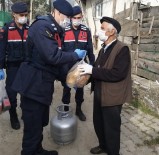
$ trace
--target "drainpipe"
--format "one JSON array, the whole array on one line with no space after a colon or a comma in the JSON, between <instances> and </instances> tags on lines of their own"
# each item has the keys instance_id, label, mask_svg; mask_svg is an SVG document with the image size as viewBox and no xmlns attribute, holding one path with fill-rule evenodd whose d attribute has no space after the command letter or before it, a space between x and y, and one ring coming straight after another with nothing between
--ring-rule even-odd
<instances>
[{"instance_id":1,"label":"drainpipe","mask_svg":"<svg viewBox=\"0 0 159 155\"><path fill-rule=\"evenodd\" d=\"M116 13L116 5L117 1L115 0L113 0L113 6L112 11L113 11L112 13L113 19Z\"/></svg>"}]
</instances>

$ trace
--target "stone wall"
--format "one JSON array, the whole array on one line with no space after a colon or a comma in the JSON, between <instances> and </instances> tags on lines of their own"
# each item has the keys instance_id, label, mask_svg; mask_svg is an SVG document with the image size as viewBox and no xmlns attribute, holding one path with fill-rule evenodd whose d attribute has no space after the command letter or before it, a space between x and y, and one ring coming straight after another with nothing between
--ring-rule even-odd
<instances>
[{"instance_id":1,"label":"stone wall","mask_svg":"<svg viewBox=\"0 0 159 155\"><path fill-rule=\"evenodd\" d=\"M158 81L154 82L138 76L132 75L133 83L133 95L134 99L135 99L141 102L150 108L150 109L158 114L159 114L159 85Z\"/></svg>"}]
</instances>

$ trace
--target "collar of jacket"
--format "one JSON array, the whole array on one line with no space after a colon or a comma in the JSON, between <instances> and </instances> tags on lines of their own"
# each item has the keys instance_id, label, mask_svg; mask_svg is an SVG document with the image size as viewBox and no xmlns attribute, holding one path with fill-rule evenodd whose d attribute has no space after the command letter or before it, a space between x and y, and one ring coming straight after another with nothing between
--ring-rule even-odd
<instances>
[{"instance_id":1,"label":"collar of jacket","mask_svg":"<svg viewBox=\"0 0 159 155\"><path fill-rule=\"evenodd\" d=\"M111 47L115 47L113 46L117 43L117 39L114 41L106 48L106 45L104 43L101 45L104 52L105 48L107 49L107 50L111 48Z\"/></svg>"},{"instance_id":2,"label":"collar of jacket","mask_svg":"<svg viewBox=\"0 0 159 155\"><path fill-rule=\"evenodd\" d=\"M10 30L16 29L20 29L19 28L14 20L12 20L9 24L8 26ZM23 29L29 29L29 28L28 24L23 24Z\"/></svg>"},{"instance_id":3,"label":"collar of jacket","mask_svg":"<svg viewBox=\"0 0 159 155\"><path fill-rule=\"evenodd\" d=\"M59 25L51 14L48 14L48 16L50 19L51 20L52 20L55 25L56 29L57 27L57 32L59 33L60 37L63 37L64 31L64 29Z\"/></svg>"},{"instance_id":4,"label":"collar of jacket","mask_svg":"<svg viewBox=\"0 0 159 155\"><path fill-rule=\"evenodd\" d=\"M104 49L104 53L114 42L116 42L117 39L114 39L113 41L106 45L105 45Z\"/></svg>"}]
</instances>

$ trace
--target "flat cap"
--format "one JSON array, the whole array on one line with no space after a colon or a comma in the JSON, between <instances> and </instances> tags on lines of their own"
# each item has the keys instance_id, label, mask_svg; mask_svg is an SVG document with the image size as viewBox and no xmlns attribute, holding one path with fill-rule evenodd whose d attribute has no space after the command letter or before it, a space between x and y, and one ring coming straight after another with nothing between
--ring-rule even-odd
<instances>
[{"instance_id":1,"label":"flat cap","mask_svg":"<svg viewBox=\"0 0 159 155\"><path fill-rule=\"evenodd\" d=\"M59 11L61 13L67 16L72 16L73 12L73 9L71 5L68 1L64 0L55 0L53 3L53 7Z\"/></svg>"},{"instance_id":2,"label":"flat cap","mask_svg":"<svg viewBox=\"0 0 159 155\"><path fill-rule=\"evenodd\" d=\"M104 22L111 23L116 29L118 34L119 34L121 30L121 26L120 23L116 20L112 18L108 17L104 16L106 17L102 17L101 21L100 19L101 24Z\"/></svg>"},{"instance_id":3,"label":"flat cap","mask_svg":"<svg viewBox=\"0 0 159 155\"><path fill-rule=\"evenodd\" d=\"M81 7L79 6L74 6L73 9L73 16L77 15L78 14L82 13Z\"/></svg>"},{"instance_id":4,"label":"flat cap","mask_svg":"<svg viewBox=\"0 0 159 155\"><path fill-rule=\"evenodd\" d=\"M14 13L21 13L28 12L27 4L23 2L17 2L13 4L11 8Z\"/></svg>"}]
</instances>

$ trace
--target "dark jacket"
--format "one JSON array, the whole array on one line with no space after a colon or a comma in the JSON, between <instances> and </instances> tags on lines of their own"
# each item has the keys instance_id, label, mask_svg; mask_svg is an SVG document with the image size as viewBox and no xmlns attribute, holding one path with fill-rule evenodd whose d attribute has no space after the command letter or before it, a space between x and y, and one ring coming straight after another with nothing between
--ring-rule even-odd
<instances>
[{"instance_id":1,"label":"dark jacket","mask_svg":"<svg viewBox=\"0 0 159 155\"><path fill-rule=\"evenodd\" d=\"M105 53L103 48L101 49L92 72L92 76L94 80L94 95L96 99L101 105L102 106L109 106L120 105L131 100L132 92L131 71L131 61L129 48L124 44L119 41L116 41L109 46Z\"/></svg>"},{"instance_id":2,"label":"dark jacket","mask_svg":"<svg viewBox=\"0 0 159 155\"><path fill-rule=\"evenodd\" d=\"M28 38L29 42L27 45L29 50L28 53L28 57L27 62L22 63L22 64L18 72L15 80L13 84L13 89L25 96L47 105L50 105L52 100L52 96L54 89L54 81L59 74L59 68L66 63L79 60L77 54L73 52L68 54L69 53L64 52L60 49L60 45L57 38L56 37L58 33L60 37L62 31L60 27L56 22L52 16L53 15L49 15L46 17L42 17L34 22L31 26L28 33Z\"/></svg>"},{"instance_id":3,"label":"dark jacket","mask_svg":"<svg viewBox=\"0 0 159 155\"><path fill-rule=\"evenodd\" d=\"M26 41L26 39L28 35L28 28L29 28L27 24L24 24L22 30L19 29L16 24L15 21L12 21L8 23L1 29L0 30L0 69L5 68L7 64L8 65L13 64L13 65L18 64L20 65L20 62L24 61L25 57Z\"/></svg>"}]
</instances>

